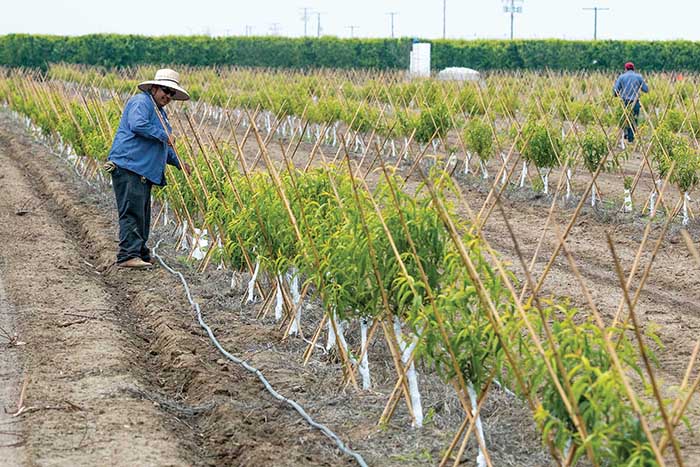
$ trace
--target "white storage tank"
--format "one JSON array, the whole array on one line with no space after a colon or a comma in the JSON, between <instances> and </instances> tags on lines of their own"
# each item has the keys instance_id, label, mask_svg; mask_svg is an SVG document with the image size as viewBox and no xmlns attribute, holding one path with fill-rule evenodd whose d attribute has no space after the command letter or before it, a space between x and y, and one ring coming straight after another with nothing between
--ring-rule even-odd
<instances>
[{"instance_id":1,"label":"white storage tank","mask_svg":"<svg viewBox=\"0 0 700 467\"><path fill-rule=\"evenodd\" d=\"M412 49L410 53L410 67L409 71L411 76L422 77L430 77L431 53L431 43L424 43L416 42L412 44Z\"/></svg>"}]
</instances>

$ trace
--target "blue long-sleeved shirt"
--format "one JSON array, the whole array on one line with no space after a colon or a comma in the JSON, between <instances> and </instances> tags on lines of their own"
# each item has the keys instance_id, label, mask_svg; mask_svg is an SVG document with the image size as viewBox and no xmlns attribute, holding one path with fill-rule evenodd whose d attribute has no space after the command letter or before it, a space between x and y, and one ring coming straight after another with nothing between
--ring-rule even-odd
<instances>
[{"instance_id":1,"label":"blue long-sleeved shirt","mask_svg":"<svg viewBox=\"0 0 700 467\"><path fill-rule=\"evenodd\" d=\"M641 75L633 70L628 70L619 76L615 82L613 89L615 95L619 96L624 102L633 102L639 99L640 92L648 92L648 87Z\"/></svg>"},{"instance_id":2,"label":"blue long-sleeved shirt","mask_svg":"<svg viewBox=\"0 0 700 467\"><path fill-rule=\"evenodd\" d=\"M130 98L126 105L107 160L113 161L117 166L139 174L155 184L163 186L166 184L164 174L166 162L180 169L180 164L174 151L168 144L168 133L173 131L163 108L158 109L167 128L167 134L156 113L156 106L148 92L142 92Z\"/></svg>"}]
</instances>

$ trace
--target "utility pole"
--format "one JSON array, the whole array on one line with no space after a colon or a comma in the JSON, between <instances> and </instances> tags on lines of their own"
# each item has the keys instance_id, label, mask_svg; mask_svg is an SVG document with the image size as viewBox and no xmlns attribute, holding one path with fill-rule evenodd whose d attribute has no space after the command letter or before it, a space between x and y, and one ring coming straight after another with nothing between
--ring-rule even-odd
<instances>
[{"instance_id":1,"label":"utility pole","mask_svg":"<svg viewBox=\"0 0 700 467\"><path fill-rule=\"evenodd\" d=\"M443 33L442 38L445 39L446 39L446 0L443 0Z\"/></svg>"},{"instance_id":2,"label":"utility pole","mask_svg":"<svg viewBox=\"0 0 700 467\"><path fill-rule=\"evenodd\" d=\"M250 25L246 25L245 28L245 36L250 36L252 33L252 26Z\"/></svg>"},{"instance_id":3,"label":"utility pole","mask_svg":"<svg viewBox=\"0 0 700 467\"><path fill-rule=\"evenodd\" d=\"M358 29L359 27L355 25L351 25L346 27L349 29L350 29L350 38L354 38L354 33L355 29Z\"/></svg>"},{"instance_id":4,"label":"utility pole","mask_svg":"<svg viewBox=\"0 0 700 467\"><path fill-rule=\"evenodd\" d=\"M307 7L303 7L302 9L303 13L302 15L302 19L304 23L304 37L308 36L307 35L307 24L310 19L310 12L311 8Z\"/></svg>"},{"instance_id":5,"label":"utility pole","mask_svg":"<svg viewBox=\"0 0 700 467\"><path fill-rule=\"evenodd\" d=\"M322 29L321 28L321 12L316 12L317 20L317 38L320 38Z\"/></svg>"},{"instance_id":6,"label":"utility pole","mask_svg":"<svg viewBox=\"0 0 700 467\"><path fill-rule=\"evenodd\" d=\"M270 24L270 34L273 36L278 36L280 32L280 23L278 22L274 22Z\"/></svg>"},{"instance_id":7,"label":"utility pole","mask_svg":"<svg viewBox=\"0 0 700 467\"><path fill-rule=\"evenodd\" d=\"M520 3L524 0L503 0L504 4L503 11L510 14L510 40L513 40L514 34L514 13L522 13L522 6L516 6L516 2Z\"/></svg>"},{"instance_id":8,"label":"utility pole","mask_svg":"<svg viewBox=\"0 0 700 467\"><path fill-rule=\"evenodd\" d=\"M388 12L387 15L389 15L391 19L391 38L393 38L395 37L394 32L394 17L399 13L397 12Z\"/></svg>"},{"instance_id":9,"label":"utility pole","mask_svg":"<svg viewBox=\"0 0 700 467\"><path fill-rule=\"evenodd\" d=\"M583 10L593 10L594 12L594 35L593 37L594 41L597 40L597 15L598 11L605 11L610 9L608 8L603 8L599 7L595 7L583 8Z\"/></svg>"}]
</instances>

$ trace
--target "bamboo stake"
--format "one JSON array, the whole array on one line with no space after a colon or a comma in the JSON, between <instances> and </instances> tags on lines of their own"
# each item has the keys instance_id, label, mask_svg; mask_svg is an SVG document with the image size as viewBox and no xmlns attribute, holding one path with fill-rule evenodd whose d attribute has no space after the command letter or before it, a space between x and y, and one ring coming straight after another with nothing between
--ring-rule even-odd
<instances>
[{"instance_id":1,"label":"bamboo stake","mask_svg":"<svg viewBox=\"0 0 700 467\"><path fill-rule=\"evenodd\" d=\"M322 331L323 327L326 322L328 315L324 313L321 320L318 325L316 330L314 333L310 343L308 344L306 349L302 357L303 361L303 366L307 365L313 353L313 349L315 348L315 345L319 338Z\"/></svg>"}]
</instances>

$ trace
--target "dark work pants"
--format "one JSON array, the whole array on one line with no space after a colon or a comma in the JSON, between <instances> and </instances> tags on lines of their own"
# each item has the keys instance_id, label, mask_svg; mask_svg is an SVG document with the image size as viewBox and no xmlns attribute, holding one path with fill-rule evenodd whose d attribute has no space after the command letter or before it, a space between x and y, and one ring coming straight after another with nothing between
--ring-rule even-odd
<instances>
[{"instance_id":1,"label":"dark work pants","mask_svg":"<svg viewBox=\"0 0 700 467\"><path fill-rule=\"evenodd\" d=\"M630 112L625 119L624 124L624 138L628 140L629 142L633 142L635 135L635 129L637 124L638 118L640 111L640 105L639 100L633 101L623 101L625 106L626 112ZM626 119L629 118L629 121Z\"/></svg>"},{"instance_id":2,"label":"dark work pants","mask_svg":"<svg viewBox=\"0 0 700 467\"><path fill-rule=\"evenodd\" d=\"M133 258L139 257L145 260L150 260L150 252L146 245L150 232L151 210L151 189L152 183L136 173L117 167L112 173L112 182L115 194L119 220L119 250L117 256L117 263Z\"/></svg>"}]
</instances>

